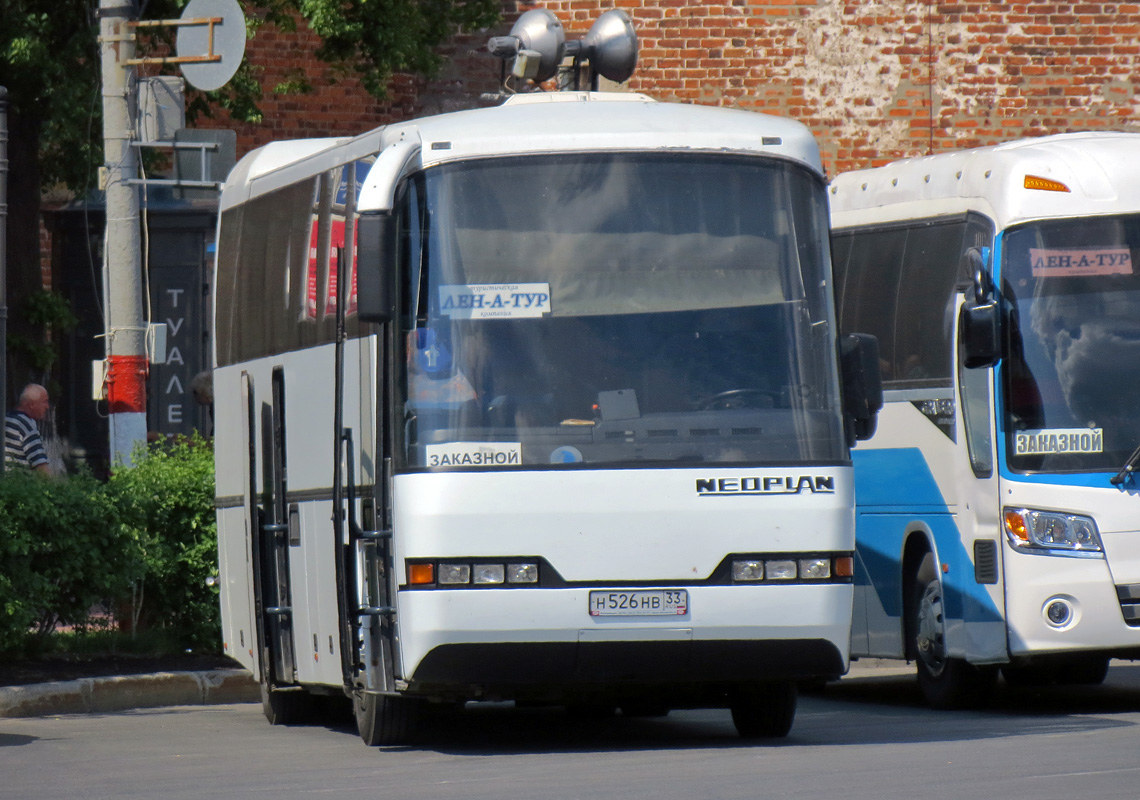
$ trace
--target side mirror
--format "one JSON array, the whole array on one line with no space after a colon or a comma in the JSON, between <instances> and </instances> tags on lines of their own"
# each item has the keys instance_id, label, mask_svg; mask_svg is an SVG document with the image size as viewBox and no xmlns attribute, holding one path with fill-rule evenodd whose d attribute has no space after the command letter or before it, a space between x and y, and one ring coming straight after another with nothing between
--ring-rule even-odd
<instances>
[{"instance_id":1,"label":"side mirror","mask_svg":"<svg viewBox=\"0 0 1140 800\"><path fill-rule=\"evenodd\" d=\"M1000 356L999 320L999 307L994 295L994 288L987 269L990 249L973 247L967 250L966 255L972 280L972 297L968 296L959 320L959 333L963 363L966 368L979 368L992 366Z\"/></svg>"},{"instance_id":2,"label":"side mirror","mask_svg":"<svg viewBox=\"0 0 1140 800\"><path fill-rule=\"evenodd\" d=\"M999 322L998 305L993 299L984 305L966 305L962 308L959 323L959 333L963 363L966 368L980 368L993 366L1000 356Z\"/></svg>"},{"instance_id":3,"label":"side mirror","mask_svg":"<svg viewBox=\"0 0 1140 800\"><path fill-rule=\"evenodd\" d=\"M847 428L848 445L853 446L856 440L865 440L872 437L876 429L877 415L883 404L883 398L877 337L867 334L847 334L840 338L840 362L845 420Z\"/></svg>"},{"instance_id":4,"label":"side mirror","mask_svg":"<svg viewBox=\"0 0 1140 800\"><path fill-rule=\"evenodd\" d=\"M397 218L392 214L362 214L357 221L358 230L357 289L357 311L359 319L364 322L382 323L389 321L395 316L396 306L395 273L397 245Z\"/></svg>"}]
</instances>

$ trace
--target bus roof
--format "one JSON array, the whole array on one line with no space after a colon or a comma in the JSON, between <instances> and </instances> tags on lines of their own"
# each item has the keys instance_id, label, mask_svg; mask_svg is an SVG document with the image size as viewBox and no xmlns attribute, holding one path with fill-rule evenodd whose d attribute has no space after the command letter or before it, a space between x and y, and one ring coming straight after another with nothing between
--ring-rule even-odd
<instances>
[{"instance_id":1,"label":"bus roof","mask_svg":"<svg viewBox=\"0 0 1140 800\"><path fill-rule=\"evenodd\" d=\"M844 173L834 178L829 189L833 228L842 228L976 211L987 215L1001 229L1033 219L1114 214L1140 210L1140 133L1110 132L1082 132L1019 140L993 146L901 160L881 167ZM1027 182L1027 178L1045 179Z\"/></svg>"},{"instance_id":2,"label":"bus roof","mask_svg":"<svg viewBox=\"0 0 1140 800\"><path fill-rule=\"evenodd\" d=\"M281 187L375 153L397 141L418 140L420 144L416 165L422 167L477 157L524 154L606 151L646 152L668 150L766 154L800 162L822 176L823 172L818 147L808 128L797 122L758 113L717 107L657 102L644 95L628 93L549 92L514 95L500 106L442 114L389 125L351 139L313 139L272 143L251 152L236 164L225 185L220 203L222 210Z\"/></svg>"}]
</instances>

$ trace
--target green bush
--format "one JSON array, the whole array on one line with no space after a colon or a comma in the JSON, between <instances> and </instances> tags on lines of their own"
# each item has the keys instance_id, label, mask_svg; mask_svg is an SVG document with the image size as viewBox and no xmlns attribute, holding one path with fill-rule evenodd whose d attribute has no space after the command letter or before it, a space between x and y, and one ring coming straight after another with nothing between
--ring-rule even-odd
<instances>
[{"instance_id":1,"label":"green bush","mask_svg":"<svg viewBox=\"0 0 1140 800\"><path fill-rule=\"evenodd\" d=\"M99 482L86 474L58 480L46 478L25 468L12 468L0 480L0 621L0 651L19 651L40 646L57 625L83 625L91 607L127 593L132 582L142 576L142 562L135 538L115 522L116 510Z\"/></svg>"},{"instance_id":2,"label":"green bush","mask_svg":"<svg viewBox=\"0 0 1140 800\"><path fill-rule=\"evenodd\" d=\"M216 522L214 508L214 466L212 448L200 438L152 445L144 458L135 458L135 466L116 470L106 487L118 514L119 525L136 541L144 565L142 577L135 581L126 609L132 629L161 630L184 647L213 652L219 649L221 634L217 591L205 585L207 577L216 575L217 553Z\"/></svg>"},{"instance_id":3,"label":"green bush","mask_svg":"<svg viewBox=\"0 0 1140 800\"><path fill-rule=\"evenodd\" d=\"M213 501L213 453L201 438L151 446L131 467L121 468L104 484L85 474L54 480L21 468L8 470L0 480L0 653L17 656L51 648L48 639L61 624L85 631L107 621L89 619L89 611L96 606L113 609L118 622L145 641L165 643L162 647L217 652L221 644L217 591L205 585L206 578L216 573L216 528Z\"/></svg>"}]
</instances>

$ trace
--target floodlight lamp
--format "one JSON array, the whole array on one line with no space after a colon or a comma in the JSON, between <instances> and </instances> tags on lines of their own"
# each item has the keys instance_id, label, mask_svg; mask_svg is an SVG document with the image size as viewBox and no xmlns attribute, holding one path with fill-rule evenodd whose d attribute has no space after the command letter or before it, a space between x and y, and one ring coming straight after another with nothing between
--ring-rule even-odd
<instances>
[{"instance_id":1,"label":"floodlight lamp","mask_svg":"<svg viewBox=\"0 0 1140 800\"><path fill-rule=\"evenodd\" d=\"M525 53L525 64L516 65L514 74L522 74L540 83L554 76L563 58L565 36L562 24L554 14L547 9L537 8L521 14L507 37L493 37L488 42L488 50L494 55L503 59L520 57Z\"/></svg>"},{"instance_id":2,"label":"floodlight lamp","mask_svg":"<svg viewBox=\"0 0 1140 800\"><path fill-rule=\"evenodd\" d=\"M635 70L638 56L638 40L630 17L621 9L611 9L600 16L583 39L581 44L582 56L588 59L592 71L614 82L621 83L629 79Z\"/></svg>"}]
</instances>

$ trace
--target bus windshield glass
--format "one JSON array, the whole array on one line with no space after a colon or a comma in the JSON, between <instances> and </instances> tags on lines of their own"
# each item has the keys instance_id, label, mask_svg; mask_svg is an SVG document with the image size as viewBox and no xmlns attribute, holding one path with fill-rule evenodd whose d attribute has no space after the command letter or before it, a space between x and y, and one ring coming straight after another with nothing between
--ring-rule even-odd
<instances>
[{"instance_id":1,"label":"bus windshield glass","mask_svg":"<svg viewBox=\"0 0 1140 800\"><path fill-rule=\"evenodd\" d=\"M1002 262L1002 289L1010 303L1010 324L1007 329L1007 356L1004 361L1005 417L1009 466L1014 470L1056 472L1120 470L1140 441L1140 415L1136 412L1140 390L1140 272L1136 269L1140 252L1140 215L1069 219L1035 223L1009 231L1004 238Z\"/></svg>"},{"instance_id":2,"label":"bus windshield glass","mask_svg":"<svg viewBox=\"0 0 1140 800\"><path fill-rule=\"evenodd\" d=\"M475 160L429 168L406 183L399 203L402 294L399 449L408 468L587 467L601 465L834 463L847 460L834 363L834 309L828 277L826 202L822 180L804 168L778 159L685 153L655 154L588 153Z\"/></svg>"}]
</instances>

